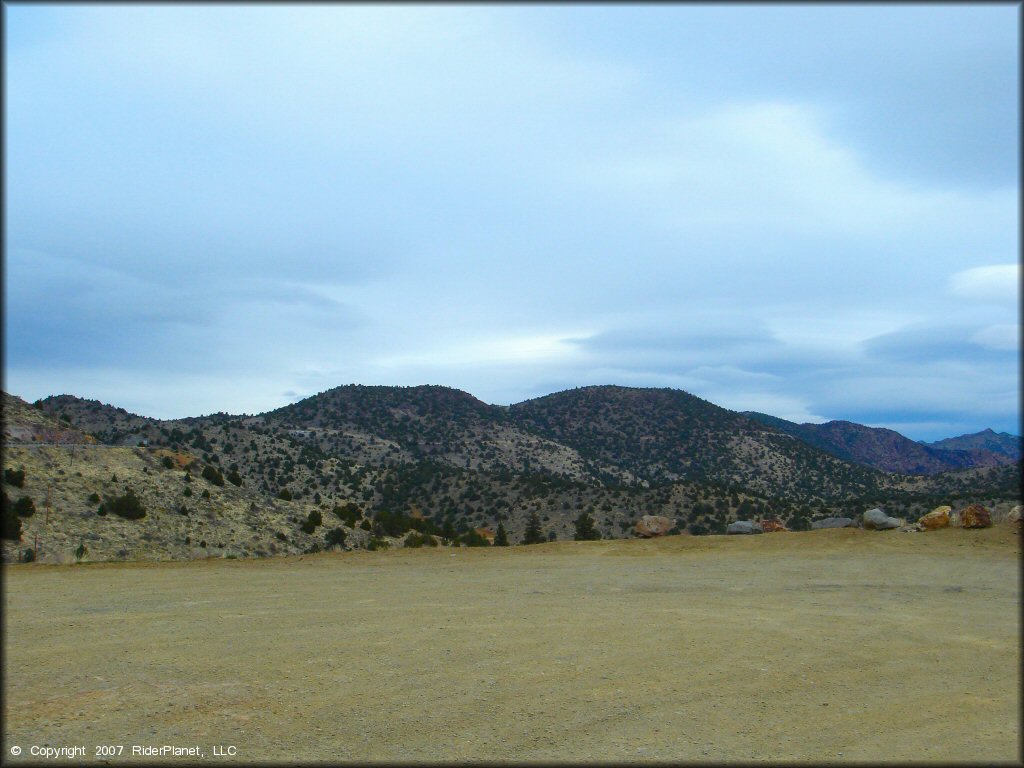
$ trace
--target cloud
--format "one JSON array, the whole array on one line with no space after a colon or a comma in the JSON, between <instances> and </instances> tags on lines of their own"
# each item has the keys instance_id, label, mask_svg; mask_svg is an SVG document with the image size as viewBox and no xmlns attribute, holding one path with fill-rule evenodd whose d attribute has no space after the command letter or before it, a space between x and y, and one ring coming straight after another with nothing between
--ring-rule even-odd
<instances>
[{"instance_id":1,"label":"cloud","mask_svg":"<svg viewBox=\"0 0 1024 768\"><path fill-rule=\"evenodd\" d=\"M128 384L209 411L245 402L247 408L346 383L450 383L494 402L510 402L569 386L604 383L681 387L734 408L776 407L809 420L866 414L912 423L906 413L871 405L871 396L905 404L935 398L927 424L1009 419L1018 412L1015 401L1000 416L989 408L1020 388L1016 379L1019 200L1015 155L1016 39L1005 23L1013 9L609 7L271 6L97 6L8 8L7 127L7 375L12 383L51 390L89 385L102 400L132 395ZM959 411L938 412L944 392ZM245 396L226 396L244 380Z\"/></svg>"},{"instance_id":2,"label":"cloud","mask_svg":"<svg viewBox=\"0 0 1024 768\"><path fill-rule=\"evenodd\" d=\"M950 278L949 289L957 297L990 303L1016 306L1019 300L1019 290L1021 274L1020 264L998 264L967 269L956 273Z\"/></svg>"},{"instance_id":3,"label":"cloud","mask_svg":"<svg viewBox=\"0 0 1024 768\"><path fill-rule=\"evenodd\" d=\"M1019 352L1020 346L1021 329L1019 324L1003 324L987 326L977 331L970 337L971 341L984 347L995 350Z\"/></svg>"},{"instance_id":4,"label":"cloud","mask_svg":"<svg viewBox=\"0 0 1024 768\"><path fill-rule=\"evenodd\" d=\"M909 363L920 363L950 361L968 365L1010 360L1016 347L1007 343L1009 336L1004 326L990 326L982 329L963 325L936 324L932 325L918 325L875 337L864 342L862 347L868 356L879 361Z\"/></svg>"}]
</instances>

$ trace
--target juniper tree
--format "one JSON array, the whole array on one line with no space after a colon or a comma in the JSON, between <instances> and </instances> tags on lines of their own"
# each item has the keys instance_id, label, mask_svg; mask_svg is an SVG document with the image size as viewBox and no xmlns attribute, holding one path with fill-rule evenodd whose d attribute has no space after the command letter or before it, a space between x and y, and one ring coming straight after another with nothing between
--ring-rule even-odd
<instances>
[{"instance_id":1,"label":"juniper tree","mask_svg":"<svg viewBox=\"0 0 1024 768\"><path fill-rule=\"evenodd\" d=\"M574 540L578 541L597 540L601 538L600 532L596 529L594 519L585 511L574 521L575 529Z\"/></svg>"},{"instance_id":2,"label":"juniper tree","mask_svg":"<svg viewBox=\"0 0 1024 768\"><path fill-rule=\"evenodd\" d=\"M522 544L535 544L544 542L544 538L541 531L541 524L538 513L534 510L532 511L528 520L524 537Z\"/></svg>"},{"instance_id":3,"label":"juniper tree","mask_svg":"<svg viewBox=\"0 0 1024 768\"><path fill-rule=\"evenodd\" d=\"M499 522L496 532L493 545L496 546L509 546L509 543L506 529L504 527L502 522Z\"/></svg>"}]
</instances>

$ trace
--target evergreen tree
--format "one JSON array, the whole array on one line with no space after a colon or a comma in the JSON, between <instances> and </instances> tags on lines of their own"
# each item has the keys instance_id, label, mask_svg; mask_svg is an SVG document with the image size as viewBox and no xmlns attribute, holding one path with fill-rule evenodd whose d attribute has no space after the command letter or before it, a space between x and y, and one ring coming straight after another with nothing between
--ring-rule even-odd
<instances>
[{"instance_id":1,"label":"evergreen tree","mask_svg":"<svg viewBox=\"0 0 1024 768\"><path fill-rule=\"evenodd\" d=\"M449 543L456 538L456 534L452 520L450 517L446 517L443 522L441 530L441 536L445 543Z\"/></svg>"},{"instance_id":2,"label":"evergreen tree","mask_svg":"<svg viewBox=\"0 0 1024 768\"><path fill-rule=\"evenodd\" d=\"M502 522L499 522L495 536L493 546L509 546L509 543L506 529L504 527Z\"/></svg>"},{"instance_id":3,"label":"evergreen tree","mask_svg":"<svg viewBox=\"0 0 1024 768\"><path fill-rule=\"evenodd\" d=\"M538 513L534 511L530 514L522 544L535 544L544 542L544 538L541 532L541 525Z\"/></svg>"},{"instance_id":4,"label":"evergreen tree","mask_svg":"<svg viewBox=\"0 0 1024 768\"><path fill-rule=\"evenodd\" d=\"M575 529L574 540L578 541L597 540L601 538L600 532L596 529L594 519L585 511L574 521Z\"/></svg>"}]
</instances>

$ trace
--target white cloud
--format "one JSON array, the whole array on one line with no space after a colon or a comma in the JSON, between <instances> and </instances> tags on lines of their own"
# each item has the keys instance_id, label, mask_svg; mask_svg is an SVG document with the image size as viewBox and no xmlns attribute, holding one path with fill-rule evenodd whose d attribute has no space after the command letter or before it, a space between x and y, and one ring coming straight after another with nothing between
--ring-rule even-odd
<instances>
[{"instance_id":1,"label":"white cloud","mask_svg":"<svg viewBox=\"0 0 1024 768\"><path fill-rule=\"evenodd\" d=\"M1016 305L1019 300L1019 292L1021 273L1020 264L999 264L968 269L952 275L949 282L949 289L956 296L988 303Z\"/></svg>"}]
</instances>

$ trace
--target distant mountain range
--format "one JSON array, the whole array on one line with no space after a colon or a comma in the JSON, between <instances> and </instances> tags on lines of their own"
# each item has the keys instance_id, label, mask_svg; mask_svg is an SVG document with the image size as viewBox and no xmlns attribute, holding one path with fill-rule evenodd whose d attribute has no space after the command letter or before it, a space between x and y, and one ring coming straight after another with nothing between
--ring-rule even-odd
<instances>
[{"instance_id":1,"label":"distant mountain range","mask_svg":"<svg viewBox=\"0 0 1024 768\"><path fill-rule=\"evenodd\" d=\"M1006 433L997 433L990 429L986 429L981 432L954 437L928 443L922 441L923 445L946 451L980 451L1008 457L1015 461L1020 460L1022 455L1022 438Z\"/></svg>"},{"instance_id":2,"label":"distant mountain range","mask_svg":"<svg viewBox=\"0 0 1024 768\"><path fill-rule=\"evenodd\" d=\"M1015 462L1021 459L1021 438L1004 433L996 434L991 429L972 435L964 435L931 443L915 442L892 430L881 428L874 428L847 421L831 421L821 424L805 423L799 424L761 413L747 411L744 415L780 430L836 457L885 471L907 474L933 474L954 469L1001 465Z\"/></svg>"},{"instance_id":3,"label":"distant mountain range","mask_svg":"<svg viewBox=\"0 0 1024 768\"><path fill-rule=\"evenodd\" d=\"M4 485L5 504L27 495L39 510L49 498L53 514L24 516L22 536L44 534L53 551L66 553L82 542L107 557L187 557L213 550L251 555L310 551L344 539L347 548L386 539L397 546L410 528L477 542L494 534L499 523L517 543L531 514L538 514L545 537L571 538L574 518L589 512L605 537L629 536L639 515L662 514L681 531L716 534L734 519L778 515L796 528L827 514L858 515L867 504L885 504L890 513L916 513L960 498L1006 504L1020 497L1020 439L987 431L925 445L893 432L847 422L797 424L764 414L732 412L680 390L595 386L564 391L506 407L489 405L462 391L440 386L382 387L341 386L257 416L218 414L174 420L144 418L117 407L68 395L47 397L31 405L4 394L5 469L26 472L23 486ZM130 522L96 512L130 490L150 513Z\"/></svg>"}]
</instances>

